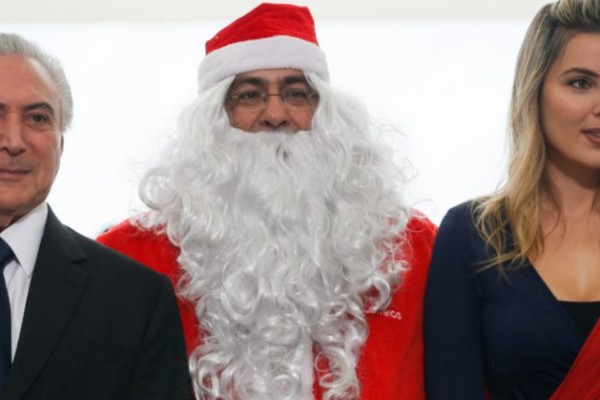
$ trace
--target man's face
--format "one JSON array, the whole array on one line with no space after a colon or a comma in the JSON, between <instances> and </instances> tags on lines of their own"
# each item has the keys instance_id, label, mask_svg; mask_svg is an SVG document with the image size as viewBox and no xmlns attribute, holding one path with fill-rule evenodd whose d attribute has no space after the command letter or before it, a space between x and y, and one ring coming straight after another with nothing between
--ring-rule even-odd
<instances>
[{"instance_id":1,"label":"man's face","mask_svg":"<svg viewBox=\"0 0 600 400\"><path fill-rule=\"evenodd\" d=\"M319 97L308 84L302 71L294 69L266 69L248 72L237 75L228 92L226 102L226 107L231 126L247 132L253 132L276 131L293 133L303 130L309 130Z\"/></svg>"},{"instance_id":2,"label":"man's face","mask_svg":"<svg viewBox=\"0 0 600 400\"><path fill-rule=\"evenodd\" d=\"M0 231L41 203L47 196L59 168L62 151L62 134L59 130L60 123L59 104L56 86L49 74L37 61L17 55L0 55Z\"/></svg>"}]
</instances>

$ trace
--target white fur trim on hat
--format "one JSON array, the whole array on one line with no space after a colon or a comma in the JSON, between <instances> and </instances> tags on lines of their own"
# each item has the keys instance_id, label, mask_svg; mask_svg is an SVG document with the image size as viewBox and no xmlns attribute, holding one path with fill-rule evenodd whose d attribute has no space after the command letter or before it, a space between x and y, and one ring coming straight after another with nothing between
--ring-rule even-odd
<instances>
[{"instance_id":1,"label":"white fur trim on hat","mask_svg":"<svg viewBox=\"0 0 600 400\"><path fill-rule=\"evenodd\" d=\"M315 73L325 80L329 81L329 76L325 53L316 45L310 42L290 36L275 36L267 38L234 43L212 52L205 57L199 66L199 89L202 90L223 79L242 73L261 69L292 68Z\"/></svg>"}]
</instances>

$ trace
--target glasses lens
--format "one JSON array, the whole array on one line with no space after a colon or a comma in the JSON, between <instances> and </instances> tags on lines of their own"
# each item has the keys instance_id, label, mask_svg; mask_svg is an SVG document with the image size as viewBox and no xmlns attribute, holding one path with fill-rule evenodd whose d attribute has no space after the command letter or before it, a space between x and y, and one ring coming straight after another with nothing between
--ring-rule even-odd
<instances>
[{"instance_id":1,"label":"glasses lens","mask_svg":"<svg viewBox=\"0 0 600 400\"><path fill-rule=\"evenodd\" d=\"M250 91L246 91L235 94L230 97L234 105L239 105L244 107L253 108L257 107L262 106L266 97L266 93L258 90L252 90Z\"/></svg>"},{"instance_id":2,"label":"glasses lens","mask_svg":"<svg viewBox=\"0 0 600 400\"><path fill-rule=\"evenodd\" d=\"M312 96L310 92L306 90L300 89L290 89L292 90L284 91L281 95L282 99L284 103L293 106L305 106L310 104L312 100Z\"/></svg>"},{"instance_id":3,"label":"glasses lens","mask_svg":"<svg viewBox=\"0 0 600 400\"><path fill-rule=\"evenodd\" d=\"M260 90L252 90L235 93L229 96L230 106L239 106L253 109L262 107L266 105L267 99L271 96L279 96L284 105L295 107L301 107L311 105L318 99L318 95L312 91L303 89L294 88L292 89L286 90L279 94L269 94Z\"/></svg>"}]
</instances>

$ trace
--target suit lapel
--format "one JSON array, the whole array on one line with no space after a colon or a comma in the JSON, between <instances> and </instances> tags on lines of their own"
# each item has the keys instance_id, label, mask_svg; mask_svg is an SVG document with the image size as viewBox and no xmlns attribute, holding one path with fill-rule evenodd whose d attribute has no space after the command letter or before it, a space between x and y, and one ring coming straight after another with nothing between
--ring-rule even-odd
<instances>
[{"instance_id":1,"label":"suit lapel","mask_svg":"<svg viewBox=\"0 0 600 400\"><path fill-rule=\"evenodd\" d=\"M83 291L87 278L87 272L76 263L85 260L85 254L71 232L61 224L50 209L37 258L28 295L20 336L14 360L3 400L15 400L21 398L42 370L62 334Z\"/></svg>"}]
</instances>

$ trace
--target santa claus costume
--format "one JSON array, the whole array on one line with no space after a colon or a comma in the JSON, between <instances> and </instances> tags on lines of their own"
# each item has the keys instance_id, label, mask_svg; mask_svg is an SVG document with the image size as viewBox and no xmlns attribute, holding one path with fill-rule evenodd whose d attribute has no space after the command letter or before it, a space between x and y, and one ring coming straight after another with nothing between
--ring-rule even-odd
<instances>
[{"instance_id":1,"label":"santa claus costume","mask_svg":"<svg viewBox=\"0 0 600 400\"><path fill-rule=\"evenodd\" d=\"M262 4L218 33L207 45L207 55L200 66L198 99L182 113L178 134L156 165L147 172L139 189L142 199L151 211L119 224L100 237L99 241L168 276L180 293L179 301L196 395L202 399L373 399L424 399L422 323L424 286L436 228L430 221L404 204L402 196L406 179L392 159L392 153L376 138L382 128L373 122L360 102L331 88L325 55L318 46L312 18L307 8L282 4ZM243 132L230 126L224 102L235 75L249 71L276 68L302 69L310 86L319 96L311 128L300 132Z\"/></svg>"}]
</instances>

